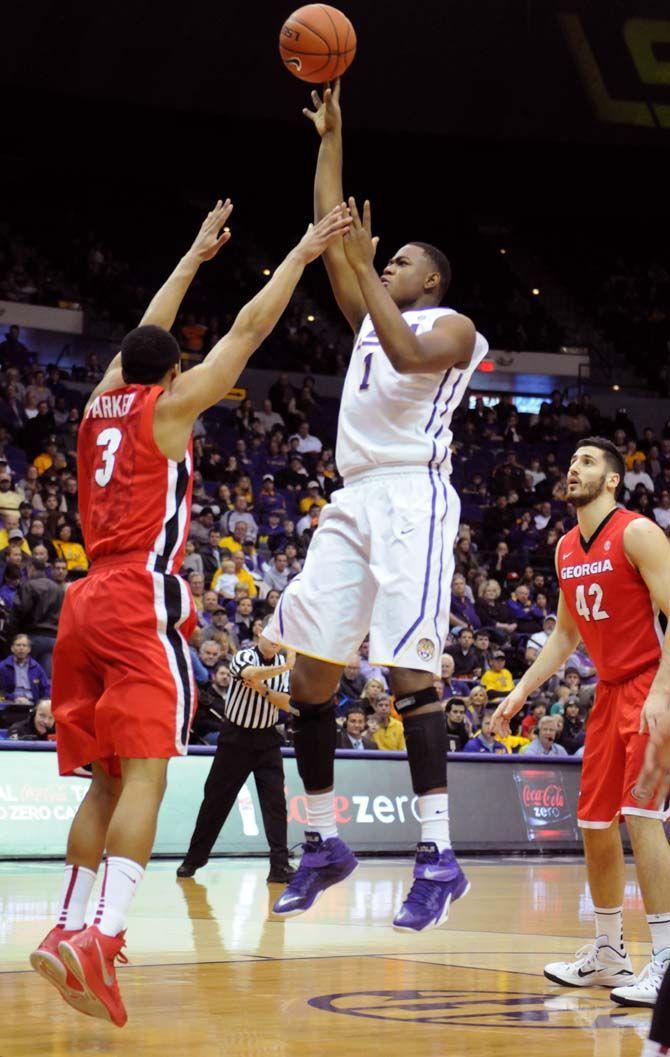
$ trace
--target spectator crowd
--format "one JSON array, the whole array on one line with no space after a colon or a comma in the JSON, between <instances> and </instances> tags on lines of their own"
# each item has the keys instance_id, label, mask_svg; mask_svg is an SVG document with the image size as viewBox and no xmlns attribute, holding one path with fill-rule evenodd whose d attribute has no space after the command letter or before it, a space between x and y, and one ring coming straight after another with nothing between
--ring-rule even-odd
<instances>
[{"instance_id":1,"label":"spectator crowd","mask_svg":"<svg viewBox=\"0 0 670 1057\"><path fill-rule=\"evenodd\" d=\"M556 390L535 415L519 414L511 394L503 394L492 407L476 396L456 414L452 450L453 480L462 498L461 525L456 545L449 634L435 686L444 702L450 752L574 755L582 751L596 674L583 646L578 647L562 671L537 690L503 742L491 735L491 711L531 664L554 627L558 593L554 567L555 543L577 520L567 496L566 469L577 439L595 433L612 437L627 466L620 502L655 521L670 535L670 421L658 436L651 428L637 429L624 412L605 420L586 394L567 403ZM182 574L188 580L198 614L198 627L189 643L201 702L193 732L194 742L213 743L220 729L232 655L246 643L258 643L264 618L276 608L285 587L300 571L323 510L339 483L330 439L336 415L308 375L297 388L281 373L258 406L246 398L233 410L217 408L196 424L192 521ZM89 565L79 519L75 443L86 391L58 368L32 363L17 328L10 328L0 348L0 737L44 739L57 735L49 706L51 661L63 597L71 581L86 575ZM389 691L388 671L371 663L365 641L344 669L337 695L339 749L404 750L403 728ZM85 371L90 386L101 372L93 357ZM281 726L287 743L292 741L289 715Z\"/></svg>"}]
</instances>

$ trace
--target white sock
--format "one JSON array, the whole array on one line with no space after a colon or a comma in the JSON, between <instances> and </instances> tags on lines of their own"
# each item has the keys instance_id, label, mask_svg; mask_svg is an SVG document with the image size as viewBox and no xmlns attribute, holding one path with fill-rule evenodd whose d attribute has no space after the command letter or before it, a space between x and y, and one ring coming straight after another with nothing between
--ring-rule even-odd
<instances>
[{"instance_id":1,"label":"white sock","mask_svg":"<svg viewBox=\"0 0 670 1057\"><path fill-rule=\"evenodd\" d=\"M144 874L144 870L138 863L123 857L109 856L106 861L102 888L94 922L103 934L114 937L125 928L128 909L138 886Z\"/></svg>"},{"instance_id":2,"label":"white sock","mask_svg":"<svg viewBox=\"0 0 670 1057\"><path fill-rule=\"evenodd\" d=\"M596 936L606 935L610 946L620 954L625 954L625 946L623 940L623 919L622 914L623 906L613 908L602 908L594 907Z\"/></svg>"},{"instance_id":3,"label":"white sock","mask_svg":"<svg viewBox=\"0 0 670 1057\"><path fill-rule=\"evenodd\" d=\"M418 796L418 810L421 823L421 841L431 841L436 844L439 852L451 847L449 819L448 793Z\"/></svg>"},{"instance_id":4,"label":"white sock","mask_svg":"<svg viewBox=\"0 0 670 1057\"><path fill-rule=\"evenodd\" d=\"M76 930L84 927L87 904L96 878L96 873L85 867L74 865L66 865L63 881L58 926L66 930Z\"/></svg>"},{"instance_id":5,"label":"white sock","mask_svg":"<svg viewBox=\"0 0 670 1057\"><path fill-rule=\"evenodd\" d=\"M323 840L338 836L335 818L333 791L319 794L312 794L306 793L308 829L319 833Z\"/></svg>"},{"instance_id":6,"label":"white sock","mask_svg":"<svg viewBox=\"0 0 670 1057\"><path fill-rule=\"evenodd\" d=\"M644 1045L641 1057L660 1057L670 1052L668 1048L660 1044L649 1039L647 1039L644 1044Z\"/></svg>"},{"instance_id":7,"label":"white sock","mask_svg":"<svg viewBox=\"0 0 670 1057\"><path fill-rule=\"evenodd\" d=\"M666 948L670 948L670 912L665 913L647 914L647 920L651 933L653 953L657 954L662 950Z\"/></svg>"}]
</instances>

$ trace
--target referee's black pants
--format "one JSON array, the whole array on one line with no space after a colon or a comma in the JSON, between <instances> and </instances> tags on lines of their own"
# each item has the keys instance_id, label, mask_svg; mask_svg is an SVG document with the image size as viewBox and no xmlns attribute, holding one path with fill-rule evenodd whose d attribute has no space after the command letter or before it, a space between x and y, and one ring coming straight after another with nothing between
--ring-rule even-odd
<instances>
[{"instance_id":1,"label":"referee's black pants","mask_svg":"<svg viewBox=\"0 0 670 1057\"><path fill-rule=\"evenodd\" d=\"M280 749L282 744L281 736L274 727L258 730L240 727L224 720L212 766L204 787L204 797L184 862L198 869L208 861L211 851L244 783L253 773L261 810L264 829L270 850L271 867L284 867L288 865L287 835L287 808L284 790L284 773Z\"/></svg>"}]
</instances>

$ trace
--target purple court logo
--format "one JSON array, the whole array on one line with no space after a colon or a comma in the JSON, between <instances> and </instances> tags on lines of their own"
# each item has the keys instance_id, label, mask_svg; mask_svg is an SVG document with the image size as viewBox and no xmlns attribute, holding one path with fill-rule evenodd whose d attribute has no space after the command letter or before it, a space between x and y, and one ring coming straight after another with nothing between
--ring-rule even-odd
<instances>
[{"instance_id":1,"label":"purple court logo","mask_svg":"<svg viewBox=\"0 0 670 1057\"><path fill-rule=\"evenodd\" d=\"M444 1024L475 1028L506 1028L566 1030L591 1030L595 1028L636 1029L638 1022L629 1009L613 1012L609 996L551 996L524 992L453 989L422 989L366 991L318 996L307 1001L313 1008L336 1014L415 1025L420 1024Z\"/></svg>"},{"instance_id":2,"label":"purple court logo","mask_svg":"<svg viewBox=\"0 0 670 1057\"><path fill-rule=\"evenodd\" d=\"M417 644L417 653L420 659L424 661L430 661L434 657L435 651L435 646L432 640L423 637Z\"/></svg>"}]
</instances>

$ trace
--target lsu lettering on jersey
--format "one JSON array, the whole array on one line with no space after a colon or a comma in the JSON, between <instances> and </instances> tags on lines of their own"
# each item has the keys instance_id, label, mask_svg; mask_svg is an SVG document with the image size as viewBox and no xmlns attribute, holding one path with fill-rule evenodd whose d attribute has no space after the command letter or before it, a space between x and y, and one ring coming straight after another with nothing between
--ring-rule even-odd
<instances>
[{"instance_id":1,"label":"lsu lettering on jersey","mask_svg":"<svg viewBox=\"0 0 670 1057\"><path fill-rule=\"evenodd\" d=\"M569 610L596 668L600 681L615 683L630 679L660 660L662 636L655 609L648 589L642 577L626 556L623 541L624 531L631 522L642 515L616 507L603 521L589 541L584 541L577 525L560 540L557 550L557 565L560 587Z\"/></svg>"},{"instance_id":2,"label":"lsu lettering on jersey","mask_svg":"<svg viewBox=\"0 0 670 1057\"><path fill-rule=\"evenodd\" d=\"M177 572L182 564L189 524L192 487L192 452L190 444L184 460L178 462L165 458L155 443L153 429L155 403L163 391L161 386L128 385L96 397L87 410L78 434L78 479L82 528L87 551L92 561L105 556L144 552L147 570L165 573Z\"/></svg>"},{"instance_id":3,"label":"lsu lettering on jersey","mask_svg":"<svg viewBox=\"0 0 670 1057\"><path fill-rule=\"evenodd\" d=\"M450 471L451 419L464 394L472 375L488 350L488 342L478 333L470 365L464 370L453 367L444 372L425 374L400 374L393 368L376 335L371 319L367 314L357 336L344 384L339 416L336 455L338 469L345 481L361 473L389 466L413 466ZM456 313L451 308L434 308L403 312L406 323L419 335L429 332L440 317Z\"/></svg>"}]
</instances>

